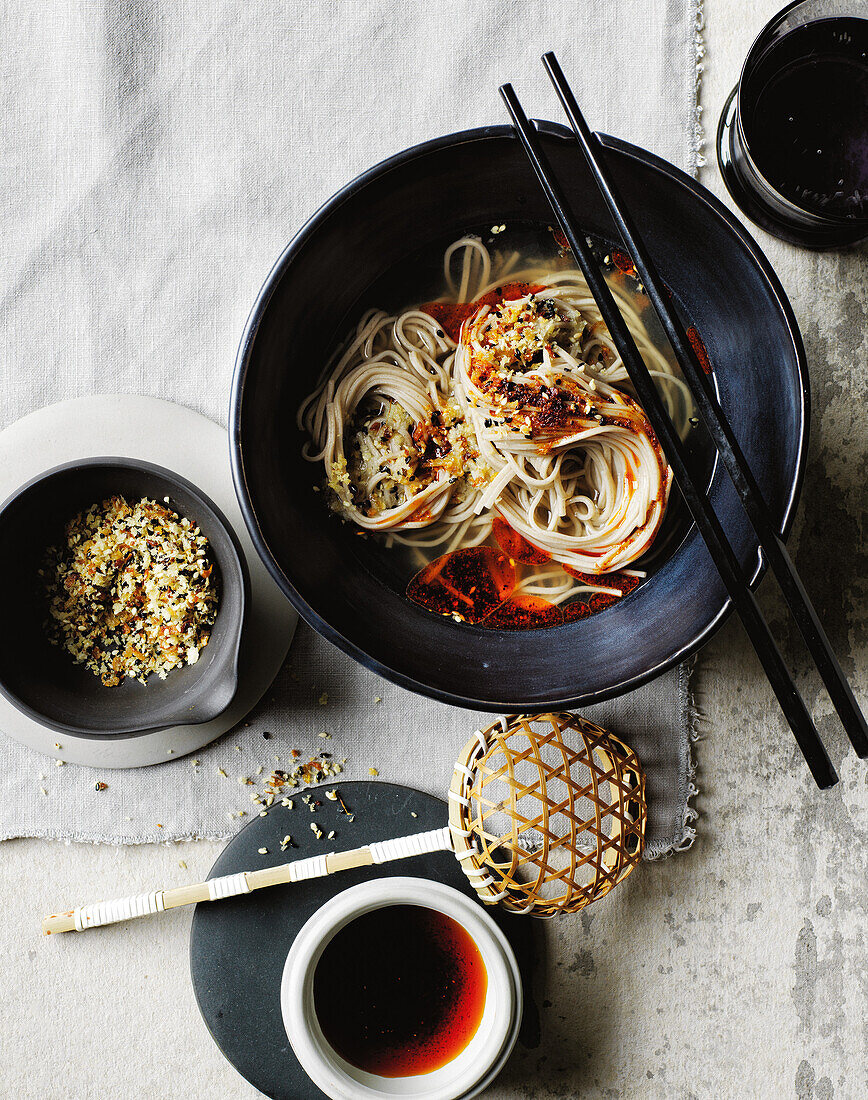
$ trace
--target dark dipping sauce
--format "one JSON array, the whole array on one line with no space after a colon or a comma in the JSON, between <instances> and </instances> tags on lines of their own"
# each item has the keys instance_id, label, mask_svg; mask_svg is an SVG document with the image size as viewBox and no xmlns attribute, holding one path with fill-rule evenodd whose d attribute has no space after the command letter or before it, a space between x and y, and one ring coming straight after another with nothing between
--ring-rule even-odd
<instances>
[{"instance_id":1,"label":"dark dipping sauce","mask_svg":"<svg viewBox=\"0 0 868 1100\"><path fill-rule=\"evenodd\" d=\"M355 919L338 932L327 945L317 965L313 983L315 1011L324 1036L338 1055L360 1070L390 1078L429 1073L449 1063L463 1051L477 1031L483 1015L488 979L479 948L461 925L442 913L413 904L382 907Z\"/></svg>"},{"instance_id":2,"label":"dark dipping sauce","mask_svg":"<svg viewBox=\"0 0 868 1100\"><path fill-rule=\"evenodd\" d=\"M768 182L799 207L820 214L859 219L868 217L868 19L842 17L816 20L781 36L758 58L740 93L742 123L753 160Z\"/></svg>"}]
</instances>

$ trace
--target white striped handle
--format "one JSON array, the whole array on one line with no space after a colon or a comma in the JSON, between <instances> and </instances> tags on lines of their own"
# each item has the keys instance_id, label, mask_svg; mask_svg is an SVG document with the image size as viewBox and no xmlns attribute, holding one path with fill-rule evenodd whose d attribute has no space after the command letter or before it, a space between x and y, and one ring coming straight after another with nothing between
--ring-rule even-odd
<instances>
[{"instance_id":1,"label":"white striped handle","mask_svg":"<svg viewBox=\"0 0 868 1100\"><path fill-rule=\"evenodd\" d=\"M158 891L140 895L82 906L73 911L72 917L77 931L101 926L163 911L164 907L164 892Z\"/></svg>"},{"instance_id":2,"label":"white striped handle","mask_svg":"<svg viewBox=\"0 0 868 1100\"><path fill-rule=\"evenodd\" d=\"M420 834L376 843L369 845L373 863L380 864L394 860L432 853L438 851L451 851L452 847L450 831L448 827Z\"/></svg>"},{"instance_id":3,"label":"white striped handle","mask_svg":"<svg viewBox=\"0 0 868 1100\"><path fill-rule=\"evenodd\" d=\"M79 931L157 913L180 906L208 901L215 901L274 885L299 882L352 868L376 865L395 860L441 851L453 851L449 827L377 843L347 852L324 854L276 866L218 877L201 883L83 906L65 913L46 917L42 923L43 933Z\"/></svg>"}]
</instances>

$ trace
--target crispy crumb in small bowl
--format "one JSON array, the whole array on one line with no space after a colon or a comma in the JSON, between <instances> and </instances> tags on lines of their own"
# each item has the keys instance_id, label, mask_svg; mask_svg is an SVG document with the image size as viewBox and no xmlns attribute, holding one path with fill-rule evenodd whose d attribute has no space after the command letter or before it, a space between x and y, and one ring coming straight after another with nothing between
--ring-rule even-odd
<instances>
[{"instance_id":1,"label":"crispy crumb in small bowl","mask_svg":"<svg viewBox=\"0 0 868 1100\"><path fill-rule=\"evenodd\" d=\"M123 496L114 495L79 512L65 525L65 540L48 548L40 575L44 583L47 604L46 631L50 642L66 651L77 664L83 664L108 687L117 687L126 676L145 683L152 673L163 679L176 667L196 663L209 640L219 603L214 564L210 559L208 540L196 524L162 504L145 498L131 504Z\"/></svg>"},{"instance_id":2,"label":"crispy crumb in small bowl","mask_svg":"<svg viewBox=\"0 0 868 1100\"><path fill-rule=\"evenodd\" d=\"M223 712L235 696L248 586L246 564L236 534L213 502L183 477L161 467L134 459L109 457L59 465L27 483L0 506L0 605L12 630L0 631L0 691L23 713L49 728L86 737L126 737L170 727L207 722Z\"/></svg>"}]
</instances>

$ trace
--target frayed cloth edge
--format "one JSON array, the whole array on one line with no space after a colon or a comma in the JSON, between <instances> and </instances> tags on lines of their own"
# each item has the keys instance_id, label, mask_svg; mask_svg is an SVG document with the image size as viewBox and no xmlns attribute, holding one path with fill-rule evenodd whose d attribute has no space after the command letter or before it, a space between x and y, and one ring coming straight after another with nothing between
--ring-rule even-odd
<instances>
[{"instance_id":1,"label":"frayed cloth edge","mask_svg":"<svg viewBox=\"0 0 868 1100\"><path fill-rule=\"evenodd\" d=\"M696 176L699 169L707 164L705 153L705 133L702 121L701 91L704 67L705 46L703 0L691 0L691 22L692 31L690 43L694 77L691 93L690 110L691 126L689 168L692 175Z\"/></svg>"},{"instance_id":2,"label":"frayed cloth edge","mask_svg":"<svg viewBox=\"0 0 868 1100\"><path fill-rule=\"evenodd\" d=\"M694 746L700 739L699 723L701 712L696 702L693 687L693 675L698 661L696 655L678 667L678 684L686 728L686 760L684 809L680 836L645 847L643 859L650 861L667 857L690 848L696 840L699 813L692 801L700 794L697 779L697 770Z\"/></svg>"}]
</instances>

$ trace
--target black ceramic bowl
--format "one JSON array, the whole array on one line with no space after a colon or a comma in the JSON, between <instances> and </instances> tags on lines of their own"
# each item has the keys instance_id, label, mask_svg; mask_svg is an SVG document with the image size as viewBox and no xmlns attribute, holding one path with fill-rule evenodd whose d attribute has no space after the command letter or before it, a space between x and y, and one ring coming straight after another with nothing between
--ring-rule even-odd
<instances>
[{"instance_id":1,"label":"black ceramic bowl","mask_svg":"<svg viewBox=\"0 0 868 1100\"><path fill-rule=\"evenodd\" d=\"M647 582L616 605L592 617L546 631L502 632L454 623L415 606L402 595L405 577L390 569L384 553L335 519L313 487L322 474L301 458L302 436L295 428L296 409L311 390L336 341L355 323L369 287L422 247L445 243L472 228L520 220L551 224L551 213L510 127L494 127L452 135L411 149L368 171L332 198L293 239L270 274L251 313L240 347L233 386L230 429L235 485L253 540L273 575L306 620L333 642L377 672L407 687L464 706L497 710L529 710L589 704L634 688L696 650L722 622L729 608L726 592L695 527L670 542ZM721 400L768 503L778 530L787 533L802 478L807 432L808 390L802 343L789 305L774 273L749 235L712 195L673 166L636 147L605 137L610 169L680 309L698 329L707 347ZM587 231L607 240L617 240L610 219L567 130L543 122L544 147ZM761 569L756 541L725 474L715 469L710 497L748 577L757 580Z\"/></svg>"},{"instance_id":2,"label":"black ceramic bowl","mask_svg":"<svg viewBox=\"0 0 868 1100\"><path fill-rule=\"evenodd\" d=\"M108 456L57 466L25 485L0 507L0 691L24 713L50 728L85 736L134 735L175 725L205 722L221 714L236 693L238 656L247 591L246 567L240 545L227 520L211 500L181 476L146 462ZM47 548L62 538L64 524L83 509L114 494L122 494L130 501L169 498L169 507L198 526L209 540L212 559L217 566L220 597L215 625L197 663L172 670L163 680L151 675L146 685L128 679L115 688L105 687L91 671L74 663L65 651L49 643L44 630L45 602L37 573Z\"/></svg>"}]
</instances>

